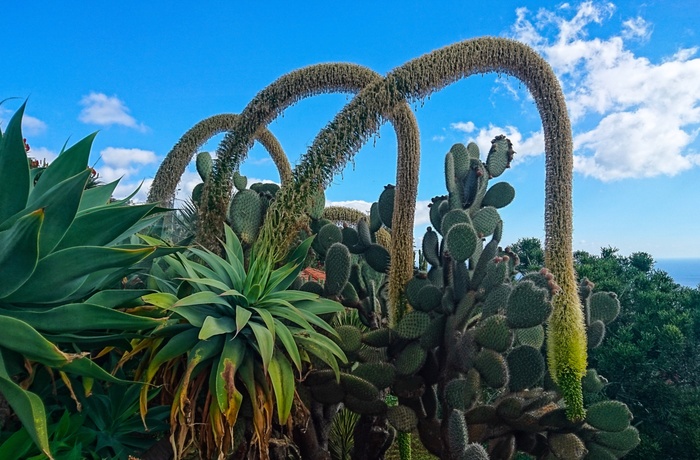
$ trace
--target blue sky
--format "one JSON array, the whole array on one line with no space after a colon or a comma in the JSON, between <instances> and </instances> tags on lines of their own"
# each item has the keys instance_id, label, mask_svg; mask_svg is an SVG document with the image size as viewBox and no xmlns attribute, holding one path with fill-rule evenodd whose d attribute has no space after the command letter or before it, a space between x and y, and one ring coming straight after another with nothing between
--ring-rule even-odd
<instances>
[{"instance_id":1,"label":"blue sky","mask_svg":"<svg viewBox=\"0 0 700 460\"><path fill-rule=\"evenodd\" d=\"M99 130L92 156L103 181L124 177L118 192L126 194L144 180L147 188L160 162L182 134L199 120L219 113L239 113L256 93L280 76L299 67L324 62L354 62L383 74L411 59L458 41L485 35L516 38L533 46L550 62L562 82L573 123L575 142L574 247L596 253L604 246L617 246L623 254L646 250L656 258L700 257L700 217L698 213L700 166L700 5L690 0L606 3L602 2L562 3L500 1L497 9L487 2L408 1L302 2L105 2L89 8L87 2L42 2L27 0L3 5L0 35L3 44L0 98L19 97L0 106L0 126L5 126L12 112L28 97L24 131L35 157L53 159L66 141L70 143ZM543 237L544 168L541 126L532 100L516 79L489 74L457 82L426 100L413 103L421 132L422 156L416 234L419 238L427 224L427 201L444 192L443 154L455 143L475 140L486 153L492 137L503 132L512 139L517 153L515 165L501 177L516 187L516 201L501 212L505 222L504 243L528 236ZM391 127L385 125L327 190L328 201L368 209L387 183L395 183L396 145ZM269 126L281 143L293 164L351 96L335 93L302 101ZM241 171L251 178L279 181L276 170L264 149L255 145ZM198 181L193 165L182 179L180 197L185 197ZM205 147L214 151L220 136Z\"/></svg>"}]
</instances>

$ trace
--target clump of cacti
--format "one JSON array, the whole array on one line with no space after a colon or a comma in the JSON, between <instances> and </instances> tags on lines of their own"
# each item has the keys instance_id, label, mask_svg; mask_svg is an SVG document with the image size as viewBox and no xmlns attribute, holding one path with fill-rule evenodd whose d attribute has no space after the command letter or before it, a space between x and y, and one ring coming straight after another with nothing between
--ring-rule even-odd
<instances>
[{"instance_id":1,"label":"clump of cacti","mask_svg":"<svg viewBox=\"0 0 700 460\"><path fill-rule=\"evenodd\" d=\"M512 459L518 451L549 459L620 458L640 442L636 429L630 425L631 413L622 402L604 400L600 393L606 381L590 368L583 380L585 401L593 401L585 420L570 421L561 389L549 378L543 348L554 296L561 290L554 276L546 269L515 279L516 254L499 247L503 225L498 210L514 200L514 188L505 182L488 183L507 169L514 154L510 141L499 135L483 163L476 144L453 146L446 156L445 173L448 195L435 197L430 205L431 223L421 244L421 255L431 267L426 271L417 271L404 290L411 309L393 323L388 321L387 297L378 294L374 281L367 282L370 270L384 273L391 263L387 253L373 254L377 232L391 221L394 189L387 185L368 217L342 229L332 222L316 222L317 246L325 257L326 283L323 293L357 309L369 331L346 325L336 328L340 346L350 359L337 380L323 367L312 371L305 381L310 397L318 403L342 405L379 425L386 419L397 432L418 432L426 448L443 459ZM579 286L580 301L584 305L590 348L598 346L604 337L605 325L616 318L620 306L614 294L592 292L592 284L584 279ZM388 392L398 397L398 405L388 408L383 399Z\"/></svg>"}]
</instances>

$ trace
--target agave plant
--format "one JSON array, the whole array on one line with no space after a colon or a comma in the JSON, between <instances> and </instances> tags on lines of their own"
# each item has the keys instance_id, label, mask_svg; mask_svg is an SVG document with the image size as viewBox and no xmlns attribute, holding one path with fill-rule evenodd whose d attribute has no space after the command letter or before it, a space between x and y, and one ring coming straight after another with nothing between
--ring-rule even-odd
<instances>
[{"instance_id":1,"label":"agave plant","mask_svg":"<svg viewBox=\"0 0 700 460\"><path fill-rule=\"evenodd\" d=\"M60 397L53 405L47 404L58 417L57 422L49 424L49 440L54 460L98 460L106 458L117 460L125 460L141 454L154 444L157 436L168 431L167 417L170 409L166 406L155 406L148 412L147 429L138 414L140 386L132 385L125 388L121 385L107 385L97 382L82 391L77 382L73 382L72 390L58 387ZM0 443L0 457L4 460L19 460L23 459L44 460L48 458L45 454L40 453L32 441L25 427L15 431ZM72 402L65 393L76 391L72 396L79 403L80 411L76 413L64 408L72 405ZM155 397L160 390L150 390L149 398ZM50 391L57 391L49 385L43 396Z\"/></svg>"},{"instance_id":2,"label":"agave plant","mask_svg":"<svg viewBox=\"0 0 700 460\"><path fill-rule=\"evenodd\" d=\"M202 420L208 420L211 434L220 453L232 448L233 430L243 403L252 403L253 445L258 446L260 458L266 458L271 431L274 405L279 423L284 425L290 415L295 395L295 369L301 373L311 354L326 363L339 374L338 360L347 362L344 353L329 336L338 336L333 328L318 316L342 311L343 307L338 303L304 291L288 290L300 272L311 242L308 238L290 255L288 264L276 269L268 262L251 254L247 271L240 239L226 226L223 258L207 250L190 248L188 253L167 256L163 260L182 282L178 286L161 283L163 292L148 295L143 298L171 314L170 324L164 326L162 330L178 330L177 335L169 334L165 341L160 330L155 330L150 356L142 376L143 382L150 383L160 368L164 367L166 373L175 368L180 357L186 355L186 365L178 380L171 411L172 440L178 456L194 434L192 430L197 395L203 390L209 405L203 409ZM142 414L146 413L146 385L142 391Z\"/></svg>"},{"instance_id":3,"label":"agave plant","mask_svg":"<svg viewBox=\"0 0 700 460\"><path fill-rule=\"evenodd\" d=\"M16 383L25 369L26 360L67 372L117 383L122 381L109 374L79 351L82 344L124 342L122 332L148 330L162 323L162 319L134 315L117 309L127 302L134 303L142 293L95 292L131 273L135 263L173 252L176 248L160 248L150 245L121 245L117 242L150 224L154 213L161 210L152 205L128 206L128 200L110 202L111 195L119 181L85 190L92 171L87 162L93 137L88 137L62 153L36 177L38 169L32 169L27 159L21 128L24 105L12 118L5 133L0 133L0 331L0 390L41 451L50 456L45 411L40 398ZM72 352L63 351L57 344L62 343Z\"/></svg>"}]
</instances>

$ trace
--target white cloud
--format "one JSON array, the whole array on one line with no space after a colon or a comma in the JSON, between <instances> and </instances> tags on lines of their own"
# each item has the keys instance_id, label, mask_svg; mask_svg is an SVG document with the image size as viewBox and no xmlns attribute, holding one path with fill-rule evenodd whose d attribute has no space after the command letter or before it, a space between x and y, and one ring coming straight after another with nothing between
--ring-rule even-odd
<instances>
[{"instance_id":1,"label":"white cloud","mask_svg":"<svg viewBox=\"0 0 700 460\"><path fill-rule=\"evenodd\" d=\"M46 131L47 126L45 122L37 118L25 113L22 119L22 132L25 137L30 136L36 136L42 134ZM0 129L5 130L10 119L14 112L8 109L6 109L0 106Z\"/></svg>"},{"instance_id":2,"label":"white cloud","mask_svg":"<svg viewBox=\"0 0 700 460\"><path fill-rule=\"evenodd\" d=\"M100 152L100 155L105 164L116 167L126 167L132 163L143 164L147 164L156 162L157 158L154 152L135 148L121 148L107 147Z\"/></svg>"},{"instance_id":3,"label":"white cloud","mask_svg":"<svg viewBox=\"0 0 700 460\"><path fill-rule=\"evenodd\" d=\"M475 127L474 123L470 121L466 122L461 122L451 123L449 127L455 130L460 131L467 133L470 133L474 131Z\"/></svg>"},{"instance_id":4,"label":"white cloud","mask_svg":"<svg viewBox=\"0 0 700 460\"><path fill-rule=\"evenodd\" d=\"M446 138L446 136L442 135L435 135L430 139L433 141L439 142L443 142Z\"/></svg>"},{"instance_id":5,"label":"white cloud","mask_svg":"<svg viewBox=\"0 0 700 460\"><path fill-rule=\"evenodd\" d=\"M141 166L156 162L157 158L154 152L135 148L123 148L107 147L100 152L100 157L103 164L97 166L96 168L99 174L99 179L104 183L108 183L118 179L122 179L117 189L123 196L118 195L115 190L115 197L122 198L132 192L139 184L128 183L131 178L139 175L141 171Z\"/></svg>"},{"instance_id":6,"label":"white cloud","mask_svg":"<svg viewBox=\"0 0 700 460\"><path fill-rule=\"evenodd\" d=\"M123 101L114 96L110 97L103 93L98 93L92 92L81 99L80 104L84 107L79 116L79 120L85 123L101 125L106 126L115 124L137 129L144 132L147 128L144 124L138 123L134 117L129 114L130 111Z\"/></svg>"},{"instance_id":7,"label":"white cloud","mask_svg":"<svg viewBox=\"0 0 700 460\"><path fill-rule=\"evenodd\" d=\"M326 207L333 206L346 207L358 210L367 214L369 214L372 203L365 201L361 200L339 201L332 201L326 200Z\"/></svg>"},{"instance_id":8,"label":"white cloud","mask_svg":"<svg viewBox=\"0 0 700 460\"><path fill-rule=\"evenodd\" d=\"M22 120L22 131L24 136L34 136L39 135L46 131L47 126L46 123L39 119L25 114Z\"/></svg>"},{"instance_id":9,"label":"white cloud","mask_svg":"<svg viewBox=\"0 0 700 460\"><path fill-rule=\"evenodd\" d=\"M625 20L623 23L622 37L626 39L639 39L646 42L652 35L651 24L641 17Z\"/></svg>"},{"instance_id":10,"label":"white cloud","mask_svg":"<svg viewBox=\"0 0 700 460\"><path fill-rule=\"evenodd\" d=\"M587 38L587 27L594 23L600 24L611 17L615 5L585 2L576 7L574 16L567 10L554 12L542 9L531 20L529 10L517 9L517 20L513 28L514 37L531 45L547 59L562 82L575 133L575 167L577 171L604 181L677 174L698 164L698 157L692 148L700 123L700 59L693 59L698 48L683 49L657 63L636 55L626 47L625 41L632 39L648 40L653 26L641 17L623 20L619 34L604 38ZM552 41L545 36L545 30L552 26L558 31Z\"/></svg>"},{"instance_id":11,"label":"white cloud","mask_svg":"<svg viewBox=\"0 0 700 460\"><path fill-rule=\"evenodd\" d=\"M48 163L50 163L57 158L58 154L50 149L43 147L35 147L30 145L30 149L28 153L28 156L33 158L41 162L45 161Z\"/></svg>"},{"instance_id":12,"label":"white cloud","mask_svg":"<svg viewBox=\"0 0 700 460\"><path fill-rule=\"evenodd\" d=\"M512 161L514 165L528 157L540 155L544 153L544 137L541 131L529 134L526 138L522 134L515 126L498 127L490 124L488 128L480 128L478 133L475 138L470 138L469 142L474 141L479 147L481 153L482 159L485 159L491 147L491 142L497 135L505 135L513 144L513 148L516 153Z\"/></svg>"}]
</instances>

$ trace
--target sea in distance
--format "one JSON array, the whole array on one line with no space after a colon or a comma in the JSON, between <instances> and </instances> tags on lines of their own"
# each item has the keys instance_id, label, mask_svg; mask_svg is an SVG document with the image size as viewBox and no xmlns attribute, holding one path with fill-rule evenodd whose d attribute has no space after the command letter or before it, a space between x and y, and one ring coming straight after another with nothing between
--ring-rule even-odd
<instances>
[{"instance_id":1,"label":"sea in distance","mask_svg":"<svg viewBox=\"0 0 700 460\"><path fill-rule=\"evenodd\" d=\"M682 286L697 288L700 284L700 259L694 258L688 258L684 259L661 259L655 260L654 268L660 270L667 272L676 283Z\"/></svg>"}]
</instances>

